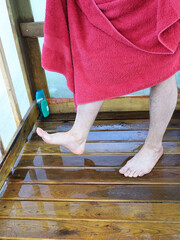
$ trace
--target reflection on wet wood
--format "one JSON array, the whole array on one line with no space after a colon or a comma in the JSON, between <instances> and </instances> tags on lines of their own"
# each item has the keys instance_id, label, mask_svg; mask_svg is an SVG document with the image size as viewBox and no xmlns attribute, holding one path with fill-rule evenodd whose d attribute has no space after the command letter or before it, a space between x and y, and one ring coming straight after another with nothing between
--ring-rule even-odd
<instances>
[{"instance_id":1,"label":"reflection on wet wood","mask_svg":"<svg viewBox=\"0 0 180 240\"><path fill-rule=\"evenodd\" d=\"M42 156L38 155L20 155L17 161L16 162L15 168L24 167L30 167L28 168L35 167L98 167L96 166L105 167L115 167L120 166L134 156L132 155L80 155L68 155L63 156L59 155L46 155ZM171 160L172 166L176 166L180 165L180 161L178 159L179 159L177 154L177 159ZM167 159L171 155L163 155L163 159ZM170 163L169 160L163 160L163 167L166 163L164 162ZM162 161L157 162L160 164Z\"/></svg>"},{"instance_id":2,"label":"reflection on wet wood","mask_svg":"<svg viewBox=\"0 0 180 240\"><path fill-rule=\"evenodd\" d=\"M180 223L179 215L180 209L180 203L168 204L170 203L135 203L131 202L127 203L119 202L120 203L90 202L49 202L47 201L42 203L38 201L22 201L24 200L16 201L8 201L0 200L0 210L1 214L0 218L17 218L42 219L61 220L62 218L67 219L73 219L108 220L129 221L139 221L137 220L146 221L160 221L171 222L175 221Z\"/></svg>"},{"instance_id":3,"label":"reflection on wet wood","mask_svg":"<svg viewBox=\"0 0 180 240\"><path fill-rule=\"evenodd\" d=\"M180 185L166 184L167 185L155 184L139 184L123 185L88 185L84 184L80 185L76 184L61 185L57 184L27 184L19 183L12 182L14 183L8 183L1 194L1 199L12 200L25 200L48 201L83 201L92 202L90 201L98 202L96 201L103 202L160 202L164 201L171 202L180 202L180 194L176 194L180 191Z\"/></svg>"},{"instance_id":4,"label":"reflection on wet wood","mask_svg":"<svg viewBox=\"0 0 180 240\"><path fill-rule=\"evenodd\" d=\"M8 176L8 181L13 182L34 182L39 183L37 182L47 183L70 184L79 184L83 183L90 184L133 184L142 183L146 184L157 183L167 184L169 183L180 184L180 168L171 168L159 169L157 168L147 175L143 177L135 178L128 178L123 176L125 175L120 174L118 169L109 168L103 169L99 168L89 169L75 168L71 169L70 167L65 169L17 169L12 173Z\"/></svg>"},{"instance_id":5,"label":"reflection on wet wood","mask_svg":"<svg viewBox=\"0 0 180 240\"><path fill-rule=\"evenodd\" d=\"M148 222L139 222L133 223L110 221L87 221L77 220L73 221L65 220L59 221L37 220L19 220L11 219L13 220L0 219L0 236L15 237L22 237L31 236L31 238L35 238L48 239L48 238L59 239L111 239L125 240L144 239L145 235L150 239L157 239L161 240L165 239L172 240L177 240L179 235L180 223L170 223ZM169 238L164 238L167 234Z\"/></svg>"},{"instance_id":6,"label":"reflection on wet wood","mask_svg":"<svg viewBox=\"0 0 180 240\"><path fill-rule=\"evenodd\" d=\"M112 130L110 131L119 130L137 130L144 129L148 130L149 126L149 119L138 119L136 120L122 120L124 121L118 120L99 120L95 121L91 129L91 131L99 131ZM69 121L49 122L43 121L41 122L36 122L35 126L35 130L38 127L40 127L49 132L51 132L56 131L54 132L61 131L66 131L70 130L74 122L75 121ZM179 119L171 119L171 120L168 126L168 129L180 129L180 123Z\"/></svg>"},{"instance_id":7,"label":"reflection on wet wood","mask_svg":"<svg viewBox=\"0 0 180 240\"><path fill-rule=\"evenodd\" d=\"M98 167L119 167L123 166L126 162L134 156L135 155L67 155L63 156L59 155L36 155L20 155L17 161L16 160L15 168L19 168L24 167L28 168L37 167L93 167L91 168ZM163 168L180 167L180 155L176 154L177 155L169 154L164 154L157 163L155 167L156 168Z\"/></svg>"},{"instance_id":8,"label":"reflection on wet wood","mask_svg":"<svg viewBox=\"0 0 180 240\"><path fill-rule=\"evenodd\" d=\"M117 154L126 153L130 154L132 153L136 153L140 150L144 143L145 142L107 142L109 143L99 141L99 142L86 143L85 148L85 154L88 153L94 153L92 154L99 153L112 153L110 154L119 153ZM37 141L33 141L31 142L27 142L24 146L22 153L25 154L41 154L43 153L48 154L53 153L51 154L71 153L69 150L62 146L47 144L42 141L36 142ZM165 155L166 153L179 154L180 152L180 142L163 142L164 150Z\"/></svg>"},{"instance_id":9,"label":"reflection on wet wood","mask_svg":"<svg viewBox=\"0 0 180 240\"><path fill-rule=\"evenodd\" d=\"M97 131L112 130L110 131L117 130L138 129L148 129L149 124L149 120L147 119L139 120L141 119L137 120L122 120L124 121L118 120L99 120L95 121L91 129L91 131ZM45 122L36 122L35 126L35 130L38 127L40 127L49 132L56 131L65 131L70 130L74 122L75 121L67 121L51 122L47 122L43 121ZM178 126L179 125L174 123L174 127Z\"/></svg>"},{"instance_id":10,"label":"reflection on wet wood","mask_svg":"<svg viewBox=\"0 0 180 240\"><path fill-rule=\"evenodd\" d=\"M87 142L90 141L104 141L108 142L113 141L143 141L146 139L148 132L147 130L133 130L129 131L95 131L89 132L88 139L87 137ZM180 141L180 130L167 130L165 133L163 140L164 141ZM30 141L42 141L42 139L43 138L39 137L35 132L30 139Z\"/></svg>"}]
</instances>

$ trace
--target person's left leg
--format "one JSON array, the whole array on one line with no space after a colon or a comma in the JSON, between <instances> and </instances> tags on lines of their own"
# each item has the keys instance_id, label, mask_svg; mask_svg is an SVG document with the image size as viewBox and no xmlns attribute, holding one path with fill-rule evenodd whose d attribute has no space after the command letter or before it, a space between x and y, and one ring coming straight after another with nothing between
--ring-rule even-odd
<instances>
[{"instance_id":1,"label":"person's left leg","mask_svg":"<svg viewBox=\"0 0 180 240\"><path fill-rule=\"evenodd\" d=\"M37 133L46 143L51 144L60 145L65 147L71 151L73 153L78 155L83 153L85 149L85 145L89 132L98 113L103 103L103 101L98 101L89 103L83 104L81 104L77 106L77 112L74 124L70 130L66 132L61 132L50 134L38 127L36 131Z\"/></svg>"},{"instance_id":2,"label":"person's left leg","mask_svg":"<svg viewBox=\"0 0 180 240\"><path fill-rule=\"evenodd\" d=\"M143 146L139 152L131 159L126 163L126 165L119 170L119 173L127 177L135 177L142 176L150 172L153 168L163 153L163 149L162 142L163 137L169 122L175 109L177 101L177 88L175 76L174 74L173 76L166 80L156 85L151 88L150 101L150 123L148 135Z\"/></svg>"}]
</instances>

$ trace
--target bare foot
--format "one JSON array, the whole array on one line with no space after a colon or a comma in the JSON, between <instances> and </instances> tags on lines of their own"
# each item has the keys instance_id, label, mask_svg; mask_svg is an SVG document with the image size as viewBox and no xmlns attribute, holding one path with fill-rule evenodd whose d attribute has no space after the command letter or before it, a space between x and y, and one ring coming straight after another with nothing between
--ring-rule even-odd
<instances>
[{"instance_id":1,"label":"bare foot","mask_svg":"<svg viewBox=\"0 0 180 240\"><path fill-rule=\"evenodd\" d=\"M36 131L37 133L46 143L51 144L60 145L65 147L75 154L81 154L84 152L85 148L86 139L85 139L78 134L73 133L71 130L67 132L63 133L65 132L50 134L38 127Z\"/></svg>"},{"instance_id":2,"label":"bare foot","mask_svg":"<svg viewBox=\"0 0 180 240\"><path fill-rule=\"evenodd\" d=\"M156 164L160 157L162 156L163 152L163 146L161 145L158 149L154 149L146 146L144 145L140 151L131 159L127 162L125 166L120 169L119 172L120 174L124 174L124 176L129 177L136 177L140 176L140 177L151 172L151 171Z\"/></svg>"}]
</instances>

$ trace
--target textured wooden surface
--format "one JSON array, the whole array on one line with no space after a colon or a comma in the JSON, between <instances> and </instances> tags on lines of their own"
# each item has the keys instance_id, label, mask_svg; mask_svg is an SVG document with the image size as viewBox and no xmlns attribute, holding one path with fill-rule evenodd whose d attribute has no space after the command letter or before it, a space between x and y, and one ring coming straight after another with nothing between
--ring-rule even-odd
<instances>
[{"instance_id":1,"label":"textured wooden surface","mask_svg":"<svg viewBox=\"0 0 180 240\"><path fill-rule=\"evenodd\" d=\"M24 22L26 23L20 23L20 27L22 36L25 37L37 38L38 37L44 37L44 22L28 22L30 23Z\"/></svg>"},{"instance_id":2,"label":"textured wooden surface","mask_svg":"<svg viewBox=\"0 0 180 240\"><path fill-rule=\"evenodd\" d=\"M109 131L126 130L148 130L149 126L149 119L138 119L132 120L114 120L113 121L109 120L96 120L93 125L90 132L99 130L104 131ZM62 120L60 121L61 120L54 122L36 122L35 127L40 127L44 129L50 133L56 131L54 132L61 131L66 131L70 130L72 126L74 121L70 120L72 121L65 120L65 121ZM180 129L180 123L179 119L172 119L168 126L168 129Z\"/></svg>"},{"instance_id":3,"label":"textured wooden surface","mask_svg":"<svg viewBox=\"0 0 180 240\"><path fill-rule=\"evenodd\" d=\"M60 146L44 144L34 131L38 125L51 133L57 131L66 131L70 129L73 123L74 114L62 114L52 115L45 120L38 119L20 154L15 156L16 161L13 169L7 178L4 186L0 194L0 239L65 239L132 240L180 240L180 124L179 113L175 112L174 116L169 125L163 140L165 152L151 173L139 178L126 178L117 171L140 149L147 134L149 122L147 113L140 112L138 113L100 113L89 134L85 154L76 156Z\"/></svg>"}]
</instances>

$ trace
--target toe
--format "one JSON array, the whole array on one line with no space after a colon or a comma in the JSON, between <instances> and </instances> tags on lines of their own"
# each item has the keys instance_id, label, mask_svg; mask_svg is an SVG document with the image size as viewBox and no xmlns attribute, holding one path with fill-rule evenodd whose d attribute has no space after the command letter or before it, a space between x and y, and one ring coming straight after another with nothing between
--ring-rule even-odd
<instances>
[{"instance_id":1,"label":"toe","mask_svg":"<svg viewBox=\"0 0 180 240\"><path fill-rule=\"evenodd\" d=\"M119 173L124 174L127 170L128 168L124 166L125 167L122 167L119 171Z\"/></svg>"},{"instance_id":2,"label":"toe","mask_svg":"<svg viewBox=\"0 0 180 240\"><path fill-rule=\"evenodd\" d=\"M133 177L133 176L135 172L135 170L132 170L129 175L129 177Z\"/></svg>"},{"instance_id":3,"label":"toe","mask_svg":"<svg viewBox=\"0 0 180 240\"><path fill-rule=\"evenodd\" d=\"M37 134L41 137L44 137L44 131L40 128L38 127L36 130Z\"/></svg>"},{"instance_id":4,"label":"toe","mask_svg":"<svg viewBox=\"0 0 180 240\"><path fill-rule=\"evenodd\" d=\"M129 177L129 173L130 174L132 170L130 169L129 169L125 172L124 176Z\"/></svg>"},{"instance_id":5,"label":"toe","mask_svg":"<svg viewBox=\"0 0 180 240\"><path fill-rule=\"evenodd\" d=\"M139 172L140 171L135 170L137 171L134 171L133 176L134 177L136 178L138 176Z\"/></svg>"},{"instance_id":6,"label":"toe","mask_svg":"<svg viewBox=\"0 0 180 240\"><path fill-rule=\"evenodd\" d=\"M139 177L143 177L141 176L145 175L144 171L140 171L138 174Z\"/></svg>"},{"instance_id":7,"label":"toe","mask_svg":"<svg viewBox=\"0 0 180 240\"><path fill-rule=\"evenodd\" d=\"M140 171L138 170L136 170L133 175L133 177L137 178L139 175Z\"/></svg>"},{"instance_id":8,"label":"toe","mask_svg":"<svg viewBox=\"0 0 180 240\"><path fill-rule=\"evenodd\" d=\"M134 169L133 166L134 165L133 161L129 160L119 171L121 174L125 174L126 173L128 169Z\"/></svg>"},{"instance_id":9,"label":"toe","mask_svg":"<svg viewBox=\"0 0 180 240\"><path fill-rule=\"evenodd\" d=\"M37 131L37 133L43 140L44 141L48 143L49 141L49 134L47 132L40 128L37 128L36 133Z\"/></svg>"}]
</instances>

